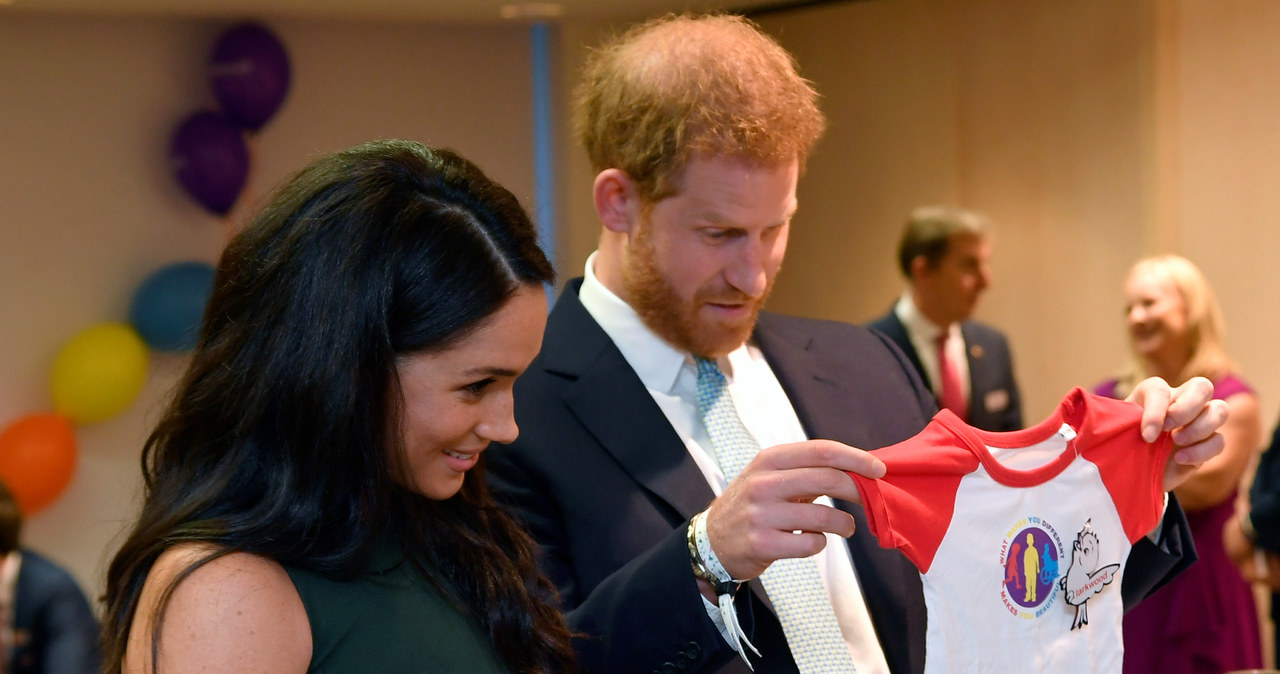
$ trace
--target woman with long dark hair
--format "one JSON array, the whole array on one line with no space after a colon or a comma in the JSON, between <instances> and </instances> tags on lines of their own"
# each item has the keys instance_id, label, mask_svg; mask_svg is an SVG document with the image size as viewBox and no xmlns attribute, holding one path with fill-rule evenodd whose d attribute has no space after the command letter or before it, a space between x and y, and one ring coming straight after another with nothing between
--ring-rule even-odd
<instances>
[{"instance_id":1,"label":"woman with long dark hair","mask_svg":"<svg viewBox=\"0 0 1280 674\"><path fill-rule=\"evenodd\" d=\"M143 452L145 499L139 519L108 569L104 654L108 672L223 671L573 672L571 641L548 583L537 573L531 540L489 499L479 456L489 443L513 441L512 384L538 351L547 311L543 285L553 279L552 267L536 244L536 231L513 195L457 154L404 141L377 141L324 157L302 170L224 251L192 361Z\"/></svg>"}]
</instances>

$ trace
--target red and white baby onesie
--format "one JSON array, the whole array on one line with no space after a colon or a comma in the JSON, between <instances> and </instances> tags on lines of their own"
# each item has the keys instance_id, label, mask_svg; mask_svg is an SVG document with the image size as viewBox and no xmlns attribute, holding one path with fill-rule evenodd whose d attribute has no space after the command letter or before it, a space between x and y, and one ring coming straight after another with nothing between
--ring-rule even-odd
<instances>
[{"instance_id":1,"label":"red and white baby onesie","mask_svg":"<svg viewBox=\"0 0 1280 674\"><path fill-rule=\"evenodd\" d=\"M920 570L928 614L925 674L973 672L1120 672L1123 651L1121 583L1130 545L1158 525L1163 509L1163 472L1172 444L1166 432L1151 446L1140 438L1140 408L1135 404L1100 397L1076 388L1069 392L1049 419L1023 431L996 433L971 428L945 409L917 436L874 452L887 465L887 475L876 481L853 474L864 502L872 532L884 548L898 547Z\"/></svg>"}]
</instances>

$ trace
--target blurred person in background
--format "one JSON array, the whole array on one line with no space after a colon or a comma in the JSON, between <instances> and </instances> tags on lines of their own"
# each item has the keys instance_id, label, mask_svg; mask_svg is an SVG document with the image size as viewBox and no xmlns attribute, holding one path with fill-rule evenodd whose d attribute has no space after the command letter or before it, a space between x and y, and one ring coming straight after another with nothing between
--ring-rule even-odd
<instances>
[{"instance_id":1,"label":"blurred person in background","mask_svg":"<svg viewBox=\"0 0 1280 674\"><path fill-rule=\"evenodd\" d=\"M31 550L19 547L23 518L17 504L7 487L0 482L0 639L4 648L0 653L0 671L9 674L89 674L97 671L100 663L98 643L99 625L84 594L69 572L57 564Z\"/></svg>"},{"instance_id":2,"label":"blurred person in background","mask_svg":"<svg viewBox=\"0 0 1280 674\"><path fill-rule=\"evenodd\" d=\"M971 426L988 431L1011 431L1023 428L1020 394L1014 375L1009 343L1001 331L970 318L980 297L991 283L989 224L984 216L967 210L942 206L928 206L914 209L908 217L898 247L898 265L908 285L891 311L867 325L889 337L901 348L943 408L947 408Z\"/></svg>"},{"instance_id":3,"label":"blurred person in background","mask_svg":"<svg viewBox=\"0 0 1280 674\"><path fill-rule=\"evenodd\" d=\"M1266 584L1271 590L1270 612L1275 640L1272 653L1280 655L1280 629L1275 629L1280 623L1280 424L1273 433L1270 445L1260 458L1246 502L1242 501L1238 512L1223 528L1223 538L1228 554L1237 565L1246 581Z\"/></svg>"},{"instance_id":4,"label":"blurred person in background","mask_svg":"<svg viewBox=\"0 0 1280 674\"><path fill-rule=\"evenodd\" d=\"M1169 255L1141 259L1132 267L1125 286L1126 317L1133 359L1122 374L1099 385L1094 392L1122 399L1144 377L1159 376L1175 386L1200 375L1214 383L1214 397L1225 401L1230 409L1228 420L1221 430L1226 445L1222 453L1206 462L1173 492L1187 514L1200 560L1127 614L1124 621L1125 674L1200 674L1261 666L1260 634L1253 594L1228 557L1222 540L1225 523L1232 517L1242 476L1262 440L1256 391L1240 376L1223 346L1224 323L1214 293L1199 269L1184 257Z\"/></svg>"}]
</instances>

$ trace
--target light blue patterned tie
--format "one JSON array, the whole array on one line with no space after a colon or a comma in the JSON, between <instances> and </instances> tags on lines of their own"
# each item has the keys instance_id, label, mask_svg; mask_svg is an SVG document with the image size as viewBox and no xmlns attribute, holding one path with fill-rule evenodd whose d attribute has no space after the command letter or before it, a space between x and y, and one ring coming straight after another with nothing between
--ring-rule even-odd
<instances>
[{"instance_id":1,"label":"light blue patterned tie","mask_svg":"<svg viewBox=\"0 0 1280 674\"><path fill-rule=\"evenodd\" d=\"M822 583L815 560L811 557L799 559L779 559L769 566L760 578L780 620L794 659L801 674L843 674L856 671L829 599ZM725 379L715 361L695 357L697 369L697 388L698 408L726 479L732 481L759 451L759 444L743 425L725 385Z\"/></svg>"}]
</instances>

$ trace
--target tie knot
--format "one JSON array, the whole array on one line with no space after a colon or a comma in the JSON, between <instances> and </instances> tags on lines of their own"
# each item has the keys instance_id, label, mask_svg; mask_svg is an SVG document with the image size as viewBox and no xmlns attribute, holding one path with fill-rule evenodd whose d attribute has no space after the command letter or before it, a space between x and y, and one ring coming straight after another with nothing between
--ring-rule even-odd
<instances>
[{"instance_id":1,"label":"tie knot","mask_svg":"<svg viewBox=\"0 0 1280 674\"><path fill-rule=\"evenodd\" d=\"M944 346L948 340L950 335L949 331L943 331L935 338L935 342L939 348L940 347Z\"/></svg>"},{"instance_id":2,"label":"tie knot","mask_svg":"<svg viewBox=\"0 0 1280 674\"><path fill-rule=\"evenodd\" d=\"M694 356L697 373L696 388L696 396L700 412L705 413L726 391L726 381L723 374L714 360Z\"/></svg>"},{"instance_id":3,"label":"tie knot","mask_svg":"<svg viewBox=\"0 0 1280 674\"><path fill-rule=\"evenodd\" d=\"M709 377L715 380L724 381L724 376L717 363L713 360L702 357L695 356L694 359L696 367L698 379L701 381Z\"/></svg>"}]
</instances>

